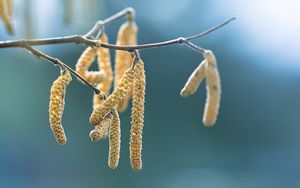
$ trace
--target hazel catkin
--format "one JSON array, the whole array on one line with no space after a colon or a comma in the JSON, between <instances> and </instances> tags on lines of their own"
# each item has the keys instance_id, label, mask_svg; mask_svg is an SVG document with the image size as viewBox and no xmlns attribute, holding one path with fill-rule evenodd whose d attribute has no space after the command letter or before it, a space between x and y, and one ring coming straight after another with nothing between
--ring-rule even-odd
<instances>
[{"instance_id":1,"label":"hazel catkin","mask_svg":"<svg viewBox=\"0 0 300 188\"><path fill-rule=\"evenodd\" d=\"M97 52L98 58L97 57L99 69L104 72L105 76L104 80L97 85L97 88L101 91L107 96L109 95L113 79L113 74L111 65L110 54L109 49L100 47L101 48L97 48ZM97 105L99 105L104 101L96 95L94 95L93 102L93 109L95 109ZM108 38L106 34L104 32L100 37L100 39L99 39L101 42L108 43Z\"/></svg>"},{"instance_id":2,"label":"hazel catkin","mask_svg":"<svg viewBox=\"0 0 300 188\"><path fill-rule=\"evenodd\" d=\"M204 112L203 117L203 122L205 126L210 127L214 125L216 121L219 109L221 94L221 90L220 77L219 72L217 66L217 62L215 57L212 51L206 49L204 55L207 62L205 67L206 71L206 85L207 95Z\"/></svg>"},{"instance_id":3,"label":"hazel catkin","mask_svg":"<svg viewBox=\"0 0 300 188\"><path fill-rule=\"evenodd\" d=\"M119 115L116 109L114 107L113 110L114 115L109 131L109 149L108 166L112 169L113 169L117 168L119 161L120 156L121 138L120 120Z\"/></svg>"},{"instance_id":4,"label":"hazel catkin","mask_svg":"<svg viewBox=\"0 0 300 188\"><path fill-rule=\"evenodd\" d=\"M90 71L88 70L92 63L93 63L97 53L96 54L96 49L91 47L87 47L83 52L79 58L76 64L76 69L75 67L76 72L84 78L90 83L95 85L99 83L105 78L105 73L104 75L103 71Z\"/></svg>"},{"instance_id":5,"label":"hazel catkin","mask_svg":"<svg viewBox=\"0 0 300 188\"><path fill-rule=\"evenodd\" d=\"M110 54L109 49L101 47L99 47L98 49L97 47L98 63L99 69L103 71L104 72L106 76L104 80L103 81L99 83L99 89L105 93L107 95L109 95L109 91L110 91L113 79L113 74L111 65ZM106 34L104 32L100 37L100 39L99 40L104 43L108 43L108 38Z\"/></svg>"},{"instance_id":6,"label":"hazel catkin","mask_svg":"<svg viewBox=\"0 0 300 188\"><path fill-rule=\"evenodd\" d=\"M7 14L9 17L12 17L13 13L13 2L12 1L14 0L6 0Z\"/></svg>"},{"instance_id":7,"label":"hazel catkin","mask_svg":"<svg viewBox=\"0 0 300 188\"><path fill-rule=\"evenodd\" d=\"M107 135L106 135L108 130L111 125L114 115L113 113L108 113L99 124L95 125L95 129L90 132L90 137L92 141L98 141L102 139L105 139Z\"/></svg>"},{"instance_id":8,"label":"hazel catkin","mask_svg":"<svg viewBox=\"0 0 300 188\"><path fill-rule=\"evenodd\" d=\"M11 0L0 0L0 17L5 25L6 29L9 34L14 34L14 28L11 20L10 19L12 12L12 4Z\"/></svg>"},{"instance_id":9,"label":"hazel catkin","mask_svg":"<svg viewBox=\"0 0 300 188\"><path fill-rule=\"evenodd\" d=\"M117 106L120 100L124 98L127 92L131 90L135 74L134 70L130 68L126 71L125 71L120 81L120 83L118 87L112 94L108 96L102 104L96 106L91 115L89 120L92 125L96 125L101 122L102 119L110 112L112 108Z\"/></svg>"},{"instance_id":10,"label":"hazel catkin","mask_svg":"<svg viewBox=\"0 0 300 188\"><path fill-rule=\"evenodd\" d=\"M132 120L131 122L130 147L130 160L133 170L137 171L141 170L142 166L141 151L142 153L142 132L144 124L144 108L145 94L145 90L146 78L144 68L144 63L140 59L136 64L134 68L136 75L134 81L133 91L132 106L132 112L131 116Z\"/></svg>"},{"instance_id":11,"label":"hazel catkin","mask_svg":"<svg viewBox=\"0 0 300 188\"><path fill-rule=\"evenodd\" d=\"M136 45L137 43L137 33L138 29L136 23L133 21L128 21L121 25L117 36L117 40L116 44L119 45ZM115 68L114 87L117 88L121 78L123 74L132 64L132 58L130 53L126 51L116 50L115 57ZM120 112L124 111L127 108L129 99L131 98L131 91L129 91L124 98L125 99L122 99L118 105L117 110Z\"/></svg>"},{"instance_id":12,"label":"hazel catkin","mask_svg":"<svg viewBox=\"0 0 300 188\"><path fill-rule=\"evenodd\" d=\"M72 79L70 72L67 70L62 70L60 76L54 81L50 91L49 113L49 118L50 126L56 139L59 144L65 144L66 142L66 138L62 124L61 119L62 121L62 116L64 108L64 101L66 90L67 85L69 84Z\"/></svg>"},{"instance_id":13,"label":"hazel catkin","mask_svg":"<svg viewBox=\"0 0 300 188\"><path fill-rule=\"evenodd\" d=\"M184 88L181 90L180 95L184 97L190 96L190 95L194 94L197 90L203 79L205 78L206 74L205 68L206 60L203 60L193 72L190 76L185 84Z\"/></svg>"}]
</instances>

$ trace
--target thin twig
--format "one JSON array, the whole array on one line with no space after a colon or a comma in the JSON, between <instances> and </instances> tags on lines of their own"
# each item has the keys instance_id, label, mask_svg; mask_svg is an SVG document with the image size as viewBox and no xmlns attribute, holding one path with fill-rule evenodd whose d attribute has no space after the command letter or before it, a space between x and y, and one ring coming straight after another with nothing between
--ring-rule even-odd
<instances>
[{"instance_id":1,"label":"thin twig","mask_svg":"<svg viewBox=\"0 0 300 188\"><path fill-rule=\"evenodd\" d=\"M179 44L186 43L185 41L188 41L193 40L197 38L202 37L224 26L234 20L236 18L232 18L214 27L213 27L205 31L189 37L183 38L185 37L181 37L174 39L170 40L161 42L144 44L136 45L127 45L123 46L105 43L102 43L97 40L92 40L80 35L76 35L63 37L50 38L40 39L24 40L4 41L0 42L0 48L22 47L21 46L25 44L23 43L30 45L30 46L41 45L60 44L65 43L70 43L83 44L94 47L96 46L98 47L102 47L117 50L122 50L131 52L137 49L143 49L154 48L163 47L175 44Z\"/></svg>"},{"instance_id":2,"label":"thin twig","mask_svg":"<svg viewBox=\"0 0 300 188\"><path fill-rule=\"evenodd\" d=\"M100 92L100 90L96 88L92 85L75 71L67 65L62 62L58 59L50 56L34 48L29 45L24 45L23 48L25 48L30 52L37 57L37 58L46 60L54 64L54 65L58 65L62 68L65 68L69 70L72 74L78 78L92 89L97 94L101 93Z\"/></svg>"},{"instance_id":3,"label":"thin twig","mask_svg":"<svg viewBox=\"0 0 300 188\"><path fill-rule=\"evenodd\" d=\"M228 20L203 32L197 34L192 36L186 37L181 37L174 39L160 42L154 43L143 44L137 45L126 45L122 46L111 44L103 43L102 42L100 46L103 47L116 50L123 50L131 52L132 51L139 49L145 49L163 47L168 46L176 44L179 44L186 43L189 47L191 43L192 44L195 46L197 46L192 43L188 41L193 40L204 36L226 25L232 21L236 19L234 18L232 18Z\"/></svg>"},{"instance_id":4,"label":"thin twig","mask_svg":"<svg viewBox=\"0 0 300 188\"><path fill-rule=\"evenodd\" d=\"M191 42L190 42L183 38L184 39L182 39L185 45L190 48L199 53L200 53L204 54L205 50L202 48L196 45Z\"/></svg>"},{"instance_id":5,"label":"thin twig","mask_svg":"<svg viewBox=\"0 0 300 188\"><path fill-rule=\"evenodd\" d=\"M4 48L21 47L25 45L35 46L39 45L43 45L62 44L67 43L84 44L88 46L92 46L93 47L99 45L99 43L97 40L93 40L85 38L79 35L71 35L73 36L57 37L53 38L35 39L26 39L7 41L1 41L0 44L0 48Z\"/></svg>"},{"instance_id":6,"label":"thin twig","mask_svg":"<svg viewBox=\"0 0 300 188\"><path fill-rule=\"evenodd\" d=\"M135 12L133 8L129 7L128 7L124 9L110 17L102 21L101 20L97 22L96 23L92 29L83 36L83 37L87 38L91 38L95 33L105 25L110 23L126 15L128 16L128 20L129 19L135 18L134 17Z\"/></svg>"},{"instance_id":7,"label":"thin twig","mask_svg":"<svg viewBox=\"0 0 300 188\"><path fill-rule=\"evenodd\" d=\"M232 21L236 19L236 17L234 17L220 24L210 28L210 29L207 30L198 34L188 37L185 39L188 41L199 38L208 34L226 25Z\"/></svg>"},{"instance_id":8,"label":"thin twig","mask_svg":"<svg viewBox=\"0 0 300 188\"><path fill-rule=\"evenodd\" d=\"M38 39L17 40L7 41L0 41L0 48L9 48L16 47L25 48L31 52L35 56L49 61L56 65L58 65L67 69L75 76L91 88L97 95L101 91L92 85L75 71L67 65L59 60L48 55L32 47L33 46L44 45L63 44L67 43L84 44L88 46L95 47L102 47L110 49L118 50L122 50L135 53L135 56L133 63L137 61L139 57L137 50L141 49L145 49L163 47L176 44L184 44L190 48L194 50L203 54L204 49L194 44L190 41L204 36L226 25L235 19L234 17L203 32L187 37L181 37L174 39L160 42L144 44L136 45L121 46L112 44L105 43L101 43L100 41L91 39L96 32L104 32L104 25L108 24L126 15L128 21L132 21L135 17L135 13L134 9L129 7L102 21L98 21L91 30L84 35L74 35L61 37Z\"/></svg>"}]
</instances>

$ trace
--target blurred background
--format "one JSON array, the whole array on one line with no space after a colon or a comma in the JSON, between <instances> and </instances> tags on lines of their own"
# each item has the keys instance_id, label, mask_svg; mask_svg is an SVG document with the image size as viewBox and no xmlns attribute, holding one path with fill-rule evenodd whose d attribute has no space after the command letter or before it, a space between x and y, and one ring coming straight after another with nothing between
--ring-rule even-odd
<instances>
[{"instance_id":1,"label":"blurred background","mask_svg":"<svg viewBox=\"0 0 300 188\"><path fill-rule=\"evenodd\" d=\"M150 187L177 188L185 187L228 188L277 187L300 188L300 36L300 2L296 0L286 0L218 1L214 0L208 1L186 0L182 1L162 0L143 1L125 0L84 0L62 1L14 0L14 12L12 18L17 35L12 36L8 35L2 21L0 25L0 41L25 38L42 38L86 33L97 20L106 18L128 6L134 7L136 11L136 19L139 29L138 43L155 42L194 34L235 16L237 20L223 28L193 42L204 48L213 50L218 60L222 83L222 98L220 111L217 123L213 128L205 128L202 123L202 116L206 92L203 84L196 94L187 98L180 97L179 93L190 74L202 59L201 55L183 46L177 45L164 48L140 51L145 64L147 77L145 123L143 138L143 169L138 174L131 169L129 157L130 108L121 114L122 128L122 143L119 167L111 171L107 165L108 149L108 141L93 143L88 136L91 129L88 119L92 109L92 92L74 78L72 83L67 89L66 105L62 121L69 141L63 146L57 144L49 127L48 113L49 91L52 84L59 74L59 69L51 64L37 59L22 49L0 49L1 64L0 69L0 152L0 187L70 187L74 188L87 187ZM42 46L38 48L73 67L85 46L69 44ZM114 43L119 26L126 20L123 18L105 27L111 43Z\"/></svg>"}]
</instances>

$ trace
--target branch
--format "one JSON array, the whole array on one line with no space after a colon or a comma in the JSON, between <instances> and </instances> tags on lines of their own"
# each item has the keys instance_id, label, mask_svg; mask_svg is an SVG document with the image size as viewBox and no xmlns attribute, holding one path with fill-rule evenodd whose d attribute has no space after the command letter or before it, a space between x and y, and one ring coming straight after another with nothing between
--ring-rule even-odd
<instances>
[{"instance_id":1,"label":"branch","mask_svg":"<svg viewBox=\"0 0 300 188\"><path fill-rule=\"evenodd\" d=\"M122 50L131 52L132 51L139 49L157 48L159 47L170 46L170 45L187 43L187 41L193 40L204 36L226 25L232 21L236 19L237 18L232 18L228 20L203 32L199 33L195 35L184 38L185 37L181 37L174 39L161 42L144 44L138 45L133 45L123 46L105 43L102 43L97 40L94 40L86 38L86 35L82 36L83 35L75 35L63 37L50 38L40 39L24 40L4 41L0 42L0 48L22 47L24 44L32 46L39 45L43 45L60 44L67 43L84 44L88 46L95 47L102 47L117 50ZM88 38L91 34L95 33L95 27L87 34ZM103 24L102 22L102 26L104 25L104 22ZM110 22L105 22L105 23L109 23ZM102 28L97 28L97 29L101 29ZM108 21L112 21L112 18L111 20ZM100 26L96 24L98 26L96 27ZM191 44L191 42L188 43Z\"/></svg>"},{"instance_id":2,"label":"branch","mask_svg":"<svg viewBox=\"0 0 300 188\"><path fill-rule=\"evenodd\" d=\"M38 39L33 39L5 41L0 41L0 48L11 48L16 47L25 48L38 58L44 59L51 62L55 65L58 65L62 68L66 68L75 76L91 88L96 94L100 94L100 90L96 88L92 85L75 71L67 65L59 60L44 53L32 47L33 46L45 45L62 44L69 43L82 44L93 47L102 47L110 49L127 51L130 52L134 52L137 57L139 56L137 50L162 47L178 44L183 44L192 49L200 53L204 54L204 49L194 44L190 41L204 36L226 25L237 18L232 18L203 32L187 37L180 37L175 39L154 43L143 44L137 45L130 45L122 46L113 44L103 43L97 40L93 39L96 32L98 32L97 37L98 37L100 33L104 31L104 26L126 15L128 21L133 21L135 16L135 12L133 8L129 7L119 12L112 16L102 21L97 21L93 28L84 35L74 35L61 37Z\"/></svg>"},{"instance_id":3,"label":"branch","mask_svg":"<svg viewBox=\"0 0 300 188\"><path fill-rule=\"evenodd\" d=\"M86 38L91 38L97 31L101 29L106 25L126 15L128 20L130 20L134 19L135 13L134 9L132 7L128 7L124 9L110 17L102 21L101 20L97 21L93 28L86 34L83 36Z\"/></svg>"},{"instance_id":4,"label":"branch","mask_svg":"<svg viewBox=\"0 0 300 188\"><path fill-rule=\"evenodd\" d=\"M201 48L190 42L190 41L204 36L228 24L237 18L234 17L232 18L213 27L212 27L205 31L188 37L179 37L175 39L159 42L155 43L151 43L138 45L132 45L122 46L104 43L102 43L101 42L100 47L103 47L116 50L121 50L128 51L130 52L135 50L142 49L155 48L168 46L176 44L183 44L183 43L190 47L193 46L192 48L196 47L198 48L197 52Z\"/></svg>"},{"instance_id":5,"label":"branch","mask_svg":"<svg viewBox=\"0 0 300 188\"><path fill-rule=\"evenodd\" d=\"M100 92L100 90L99 90L92 85L75 71L67 65L62 62L58 59L52 57L32 47L28 45L23 46L23 48L25 48L31 53L37 57L37 58L46 60L54 64L54 65L58 65L62 68L66 68L68 70L75 76L78 78L92 89L97 94L101 93Z\"/></svg>"}]
</instances>

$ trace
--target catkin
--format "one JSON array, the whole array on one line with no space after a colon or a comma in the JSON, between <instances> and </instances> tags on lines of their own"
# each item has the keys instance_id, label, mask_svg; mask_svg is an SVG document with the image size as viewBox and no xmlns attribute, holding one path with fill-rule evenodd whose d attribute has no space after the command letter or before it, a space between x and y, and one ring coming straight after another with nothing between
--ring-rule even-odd
<instances>
[{"instance_id":1,"label":"catkin","mask_svg":"<svg viewBox=\"0 0 300 188\"><path fill-rule=\"evenodd\" d=\"M194 94L197 90L203 79L205 78L206 74L205 68L206 60L203 60L193 72L190 76L185 84L184 88L181 90L180 95L184 97L190 96L190 95Z\"/></svg>"},{"instance_id":2,"label":"catkin","mask_svg":"<svg viewBox=\"0 0 300 188\"><path fill-rule=\"evenodd\" d=\"M210 127L214 125L216 121L219 109L221 94L221 88L219 71L218 71L216 58L215 57L212 51L208 50L206 50L204 54L205 58L207 62L206 65L206 84L207 96L203 117L203 122L205 126Z\"/></svg>"},{"instance_id":3,"label":"catkin","mask_svg":"<svg viewBox=\"0 0 300 188\"><path fill-rule=\"evenodd\" d=\"M97 88L100 89L100 90L102 92L99 94L94 94L93 99L93 110L95 110L95 108L99 105L101 105L104 101L105 99L104 94L101 90L101 88L98 87L100 86L98 84Z\"/></svg>"},{"instance_id":4,"label":"catkin","mask_svg":"<svg viewBox=\"0 0 300 188\"><path fill-rule=\"evenodd\" d=\"M117 36L117 40L116 44L119 45L136 45L137 43L137 31L138 31L136 23L133 21L128 21L123 24L122 24L120 28ZM130 53L126 51L116 50L115 59L115 72L114 83L114 87L117 88L121 78L123 74L132 64L132 58ZM131 91L129 91L124 98L120 102L117 108L118 111L121 112L125 110L127 108L129 99L131 98Z\"/></svg>"},{"instance_id":5,"label":"catkin","mask_svg":"<svg viewBox=\"0 0 300 188\"><path fill-rule=\"evenodd\" d=\"M65 144L66 142L66 138L62 124L61 119L62 121L62 116L64 108L64 97L65 99L66 86L69 84L72 79L70 72L67 70L62 70L60 75L57 80L54 81L50 91L49 113L49 118L50 126L56 139L59 144Z\"/></svg>"},{"instance_id":6,"label":"catkin","mask_svg":"<svg viewBox=\"0 0 300 188\"><path fill-rule=\"evenodd\" d=\"M113 74L111 65L110 54L109 49L100 47L97 50L98 59L97 57L99 69L104 72L105 76L105 79L97 85L97 88L101 91L106 95L108 96L109 95L113 79ZM104 100L98 97L100 96L94 95L93 104L93 109L95 109L97 105L100 105L103 101ZM108 43L108 39L106 34L104 32L100 37L101 42Z\"/></svg>"},{"instance_id":7,"label":"catkin","mask_svg":"<svg viewBox=\"0 0 300 188\"><path fill-rule=\"evenodd\" d=\"M8 0L0 0L0 17L3 21L5 25L6 29L9 34L13 34L14 32L13 24L12 23L10 19L10 15L12 12L12 5L10 1Z\"/></svg>"},{"instance_id":8,"label":"catkin","mask_svg":"<svg viewBox=\"0 0 300 188\"><path fill-rule=\"evenodd\" d=\"M118 165L120 156L121 139L120 120L119 115L116 109L114 107L113 111L114 115L109 131L109 149L108 166L112 169L116 169Z\"/></svg>"},{"instance_id":9,"label":"catkin","mask_svg":"<svg viewBox=\"0 0 300 188\"><path fill-rule=\"evenodd\" d=\"M105 93L107 95L109 95L109 91L110 91L113 79L113 74L111 65L110 54L109 49L101 47L97 49L98 61L98 65L100 69L101 70L105 72L106 77L100 84L99 89ZM106 34L104 32L100 37L100 41L104 43L108 43L108 38Z\"/></svg>"},{"instance_id":10,"label":"catkin","mask_svg":"<svg viewBox=\"0 0 300 188\"><path fill-rule=\"evenodd\" d=\"M136 171L137 171L141 170L142 166L141 151L142 153L142 134L144 119L144 110L145 92L146 76L145 78L144 64L140 59L136 64L134 69L136 73L136 77L135 77L133 90L132 109L132 113L131 115L132 119L131 123L130 148L130 159L132 168Z\"/></svg>"},{"instance_id":11,"label":"catkin","mask_svg":"<svg viewBox=\"0 0 300 188\"><path fill-rule=\"evenodd\" d=\"M107 135L107 132L109 128L111 125L112 121L114 117L113 113L108 113L99 124L95 125L95 126L94 130L91 131L89 135L92 141L98 141L102 139L105 139Z\"/></svg>"},{"instance_id":12,"label":"catkin","mask_svg":"<svg viewBox=\"0 0 300 188\"><path fill-rule=\"evenodd\" d=\"M10 18L11 17L13 13L13 4L12 0L6 0L7 14Z\"/></svg>"},{"instance_id":13,"label":"catkin","mask_svg":"<svg viewBox=\"0 0 300 188\"><path fill-rule=\"evenodd\" d=\"M105 101L101 104L96 106L91 115L89 120L92 125L96 125L101 122L102 119L110 112L112 108L117 106L120 100L124 98L127 92L131 90L135 74L134 70L130 68L126 71L125 71L120 81L120 83L118 87L112 94L107 97Z\"/></svg>"},{"instance_id":14,"label":"catkin","mask_svg":"<svg viewBox=\"0 0 300 188\"><path fill-rule=\"evenodd\" d=\"M91 47L87 47L83 52L79 58L76 64L76 72L84 78L90 83L95 85L99 83L105 78L105 73L104 75L103 71L90 71L88 70L91 65L93 62L97 54L96 51L96 49Z\"/></svg>"}]
</instances>

